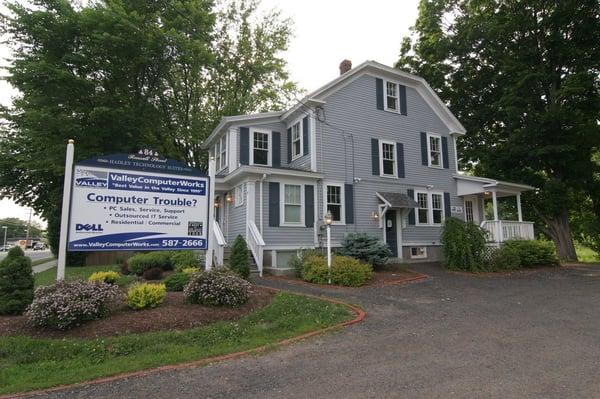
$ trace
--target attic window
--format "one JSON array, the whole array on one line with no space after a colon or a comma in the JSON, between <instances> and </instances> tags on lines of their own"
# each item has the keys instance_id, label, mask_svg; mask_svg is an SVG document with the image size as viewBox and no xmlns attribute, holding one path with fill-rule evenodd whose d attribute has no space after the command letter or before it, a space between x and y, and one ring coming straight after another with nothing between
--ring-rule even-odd
<instances>
[{"instance_id":1,"label":"attic window","mask_svg":"<svg viewBox=\"0 0 600 399\"><path fill-rule=\"evenodd\" d=\"M386 84L386 110L398 111L398 85L395 83L387 81Z\"/></svg>"}]
</instances>

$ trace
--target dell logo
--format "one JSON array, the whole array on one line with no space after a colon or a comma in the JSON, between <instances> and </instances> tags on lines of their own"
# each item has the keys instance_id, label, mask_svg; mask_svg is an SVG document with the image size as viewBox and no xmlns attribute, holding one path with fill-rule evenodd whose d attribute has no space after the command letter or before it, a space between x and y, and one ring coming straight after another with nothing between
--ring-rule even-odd
<instances>
[{"instance_id":1,"label":"dell logo","mask_svg":"<svg viewBox=\"0 0 600 399\"><path fill-rule=\"evenodd\" d=\"M100 224L76 224L76 231L81 232L102 232L103 230L102 225Z\"/></svg>"}]
</instances>

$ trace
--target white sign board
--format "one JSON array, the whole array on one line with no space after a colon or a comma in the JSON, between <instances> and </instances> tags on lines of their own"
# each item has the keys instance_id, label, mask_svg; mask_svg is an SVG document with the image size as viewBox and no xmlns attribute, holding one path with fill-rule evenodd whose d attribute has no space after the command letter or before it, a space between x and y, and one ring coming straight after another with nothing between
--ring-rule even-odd
<instances>
[{"instance_id":1,"label":"white sign board","mask_svg":"<svg viewBox=\"0 0 600 399\"><path fill-rule=\"evenodd\" d=\"M86 164L74 165L68 247L69 251L150 250L183 249L207 249L209 193L209 179L205 176L181 175L143 170L104 167Z\"/></svg>"}]
</instances>

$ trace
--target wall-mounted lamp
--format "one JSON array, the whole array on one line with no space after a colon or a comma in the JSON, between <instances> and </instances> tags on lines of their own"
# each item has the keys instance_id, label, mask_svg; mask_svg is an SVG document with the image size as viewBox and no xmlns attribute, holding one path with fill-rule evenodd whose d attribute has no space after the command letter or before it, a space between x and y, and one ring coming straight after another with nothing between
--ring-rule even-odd
<instances>
[{"instance_id":1,"label":"wall-mounted lamp","mask_svg":"<svg viewBox=\"0 0 600 399\"><path fill-rule=\"evenodd\" d=\"M214 203L214 208L219 208L220 206L220 204L218 200L217 199Z\"/></svg>"},{"instance_id":2,"label":"wall-mounted lamp","mask_svg":"<svg viewBox=\"0 0 600 399\"><path fill-rule=\"evenodd\" d=\"M225 200L226 198L226 202L231 203L233 202L233 197L229 194L227 194Z\"/></svg>"},{"instance_id":3,"label":"wall-mounted lamp","mask_svg":"<svg viewBox=\"0 0 600 399\"><path fill-rule=\"evenodd\" d=\"M333 221L333 217L330 211L329 211L325 214L324 219L324 223L329 226L330 225L331 225Z\"/></svg>"},{"instance_id":4,"label":"wall-mounted lamp","mask_svg":"<svg viewBox=\"0 0 600 399\"><path fill-rule=\"evenodd\" d=\"M379 213L376 211L372 211L371 214L371 219L375 221L379 220Z\"/></svg>"}]
</instances>

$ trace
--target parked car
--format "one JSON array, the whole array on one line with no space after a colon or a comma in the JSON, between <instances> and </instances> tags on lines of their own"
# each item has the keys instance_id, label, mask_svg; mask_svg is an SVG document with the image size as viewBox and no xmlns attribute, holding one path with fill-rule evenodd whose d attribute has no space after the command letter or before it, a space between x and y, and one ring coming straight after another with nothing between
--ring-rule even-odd
<instances>
[{"instance_id":1,"label":"parked car","mask_svg":"<svg viewBox=\"0 0 600 399\"><path fill-rule=\"evenodd\" d=\"M43 243L39 243L34 244L33 249L35 251L42 250L42 251L46 249L46 245Z\"/></svg>"}]
</instances>

